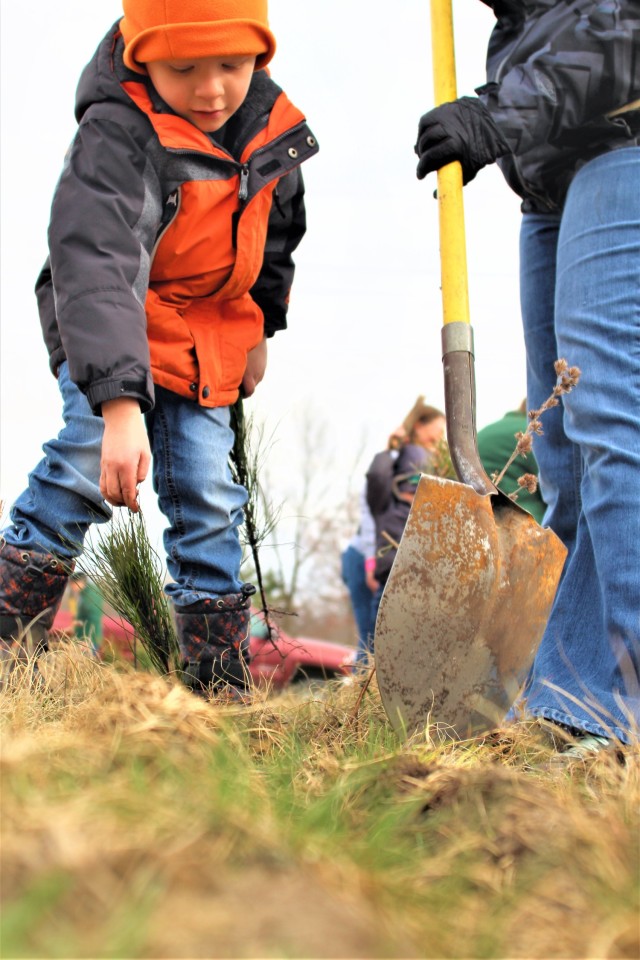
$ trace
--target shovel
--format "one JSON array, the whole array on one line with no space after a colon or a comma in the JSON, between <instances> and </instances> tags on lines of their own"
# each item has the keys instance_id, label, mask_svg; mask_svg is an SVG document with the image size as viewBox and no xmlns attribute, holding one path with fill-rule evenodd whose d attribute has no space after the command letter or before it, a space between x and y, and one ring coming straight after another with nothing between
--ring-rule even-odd
<instances>
[{"instance_id":1,"label":"shovel","mask_svg":"<svg viewBox=\"0 0 640 960\"><path fill-rule=\"evenodd\" d=\"M456 739L480 734L500 722L517 695L529 669L542 636L566 556L566 548L551 530L540 527L533 517L496 488L482 467L476 445L473 335L469 315L461 166L456 161L437 172L443 312L442 340L447 434L452 462L460 482L427 475L421 476L403 535L380 603L375 632L375 654L378 682L385 711L396 731L405 736L428 726ZM455 100L456 88L451 0L431 0L432 38L436 103Z\"/></svg>"}]
</instances>

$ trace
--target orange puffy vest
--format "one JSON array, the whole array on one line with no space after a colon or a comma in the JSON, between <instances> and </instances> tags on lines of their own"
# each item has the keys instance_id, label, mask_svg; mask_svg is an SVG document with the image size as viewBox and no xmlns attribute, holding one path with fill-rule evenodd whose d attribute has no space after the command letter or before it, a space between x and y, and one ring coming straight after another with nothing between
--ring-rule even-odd
<instances>
[{"instance_id":1,"label":"orange puffy vest","mask_svg":"<svg viewBox=\"0 0 640 960\"><path fill-rule=\"evenodd\" d=\"M187 120L172 114L156 113L144 83L128 81L121 84L128 95L148 117L163 147L171 151L212 155L230 163L230 176L220 179L184 181L167 202L175 205L175 214L156 241L152 260L146 310L153 382L211 408L235 403L246 365L247 354L263 337L263 313L248 293L260 273L273 194L278 176L246 195L253 163L259 162L263 170L272 142L290 133L295 139L296 129L304 126L304 115L280 92L266 123L245 147L238 163ZM291 146L289 156L297 156L297 149Z\"/></svg>"}]
</instances>

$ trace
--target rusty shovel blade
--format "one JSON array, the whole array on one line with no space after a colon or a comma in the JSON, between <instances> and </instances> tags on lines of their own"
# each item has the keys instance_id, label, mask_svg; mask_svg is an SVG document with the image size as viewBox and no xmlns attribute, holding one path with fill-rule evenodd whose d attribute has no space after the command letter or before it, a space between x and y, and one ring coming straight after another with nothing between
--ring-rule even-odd
<instances>
[{"instance_id":1,"label":"rusty shovel blade","mask_svg":"<svg viewBox=\"0 0 640 960\"><path fill-rule=\"evenodd\" d=\"M525 678L541 638L564 563L566 549L551 530L540 527L532 517L502 494L480 494L467 484L427 475L421 477L399 548L380 604L375 633L375 652L378 682L385 710L394 728L402 735L410 735L419 728L436 727L452 738L464 738L488 730L503 718Z\"/></svg>"}]
</instances>

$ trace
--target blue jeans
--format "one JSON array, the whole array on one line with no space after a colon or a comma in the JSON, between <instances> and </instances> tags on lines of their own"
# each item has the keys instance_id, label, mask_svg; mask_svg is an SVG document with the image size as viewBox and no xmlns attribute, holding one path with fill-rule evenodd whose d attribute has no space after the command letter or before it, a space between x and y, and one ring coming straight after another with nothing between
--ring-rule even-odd
<instances>
[{"instance_id":1,"label":"blue jeans","mask_svg":"<svg viewBox=\"0 0 640 960\"><path fill-rule=\"evenodd\" d=\"M373 636L375 623L374 606L374 595L367 585L365 575L365 557L352 546L348 546L341 556L342 578L349 591L354 616L358 632L359 638L356 656L356 662L366 661L373 653Z\"/></svg>"},{"instance_id":2,"label":"blue jeans","mask_svg":"<svg viewBox=\"0 0 640 960\"><path fill-rule=\"evenodd\" d=\"M239 577L241 554L238 532L247 495L245 489L232 481L227 459L233 444L233 433L229 426L229 407L205 408L156 386L156 405L146 420L153 456L153 482L160 508L170 524L163 535L168 569L172 579L165 590L177 605L187 605L207 597L239 592L242 586ZM113 513L100 494L99 483L103 420L93 415L84 394L70 381L66 362L60 366L58 381L63 400L64 426L57 438L42 447L45 455L29 477L28 487L14 503L10 515L12 525L1 533L7 542L22 549L51 553L64 559L74 559L82 553L84 540L91 524L107 522Z\"/></svg>"},{"instance_id":3,"label":"blue jeans","mask_svg":"<svg viewBox=\"0 0 640 960\"><path fill-rule=\"evenodd\" d=\"M559 406L542 415L544 434L534 440L534 452L539 465L541 493L548 506L544 520L566 544L569 554L543 638L524 691L525 712L599 735L627 740L640 721L640 148L627 148L602 155L580 169L573 180L561 215L525 214L522 224L520 253L522 310L527 354L527 396L529 408L538 408L550 393L555 381L553 362L561 357L582 370L580 382Z\"/></svg>"}]
</instances>

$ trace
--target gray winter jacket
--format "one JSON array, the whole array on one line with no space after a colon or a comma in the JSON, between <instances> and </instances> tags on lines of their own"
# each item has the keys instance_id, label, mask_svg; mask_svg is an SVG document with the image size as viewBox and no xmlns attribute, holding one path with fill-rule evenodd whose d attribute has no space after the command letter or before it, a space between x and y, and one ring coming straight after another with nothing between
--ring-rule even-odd
<instances>
[{"instance_id":1,"label":"gray winter jacket","mask_svg":"<svg viewBox=\"0 0 640 960\"><path fill-rule=\"evenodd\" d=\"M524 199L523 210L546 212L560 209L572 178L581 165L609 150L640 144L640 102L634 110L610 115L640 99L640 0L482 0L493 8L497 21L490 40L487 57L487 84L476 91L490 112L513 151L498 162L511 188Z\"/></svg>"}]
</instances>

